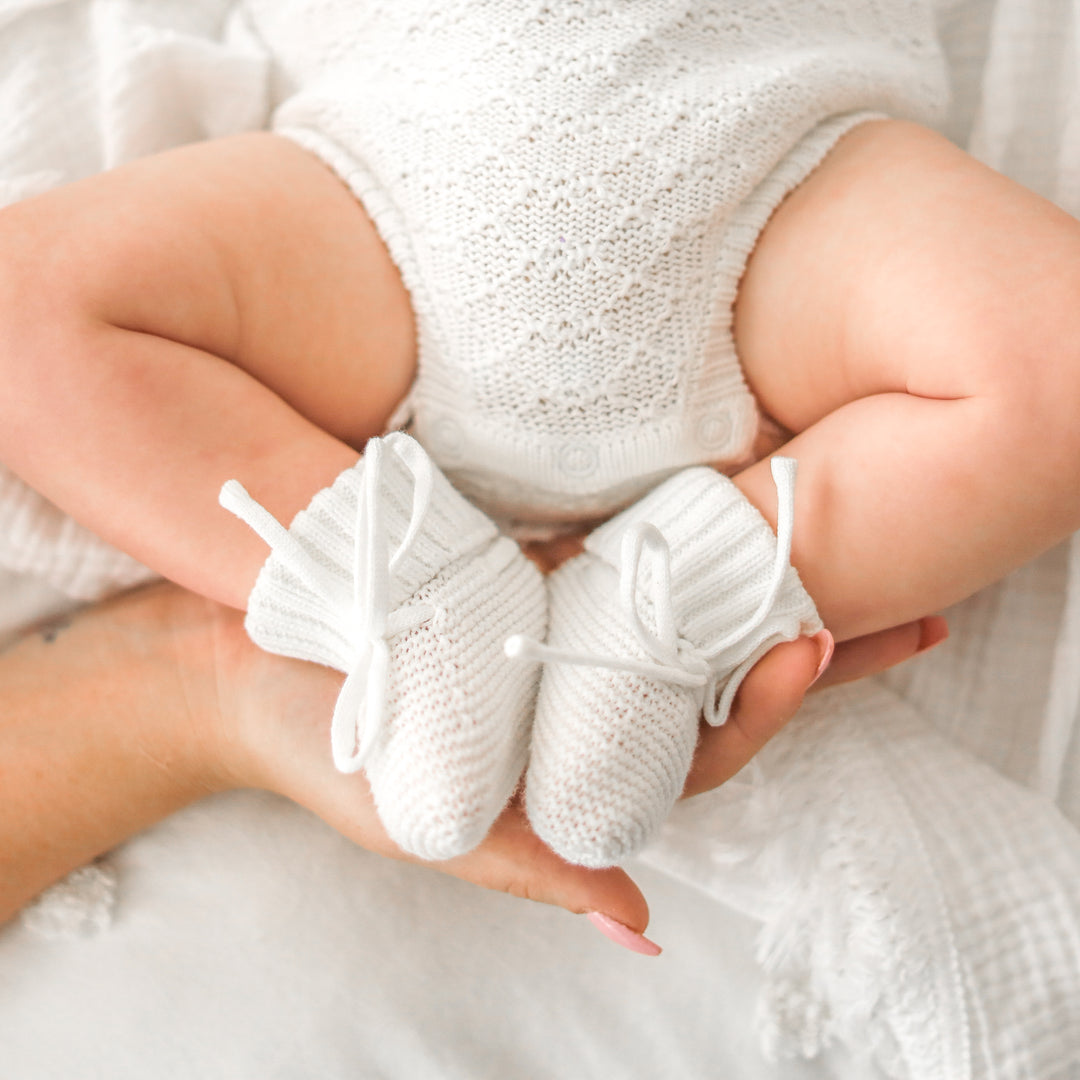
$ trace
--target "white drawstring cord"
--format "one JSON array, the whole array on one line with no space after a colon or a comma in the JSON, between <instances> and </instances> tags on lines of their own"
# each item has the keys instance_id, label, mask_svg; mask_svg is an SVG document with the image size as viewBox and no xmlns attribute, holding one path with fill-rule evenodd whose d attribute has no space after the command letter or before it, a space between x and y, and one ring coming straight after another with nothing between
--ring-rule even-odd
<instances>
[{"instance_id":1,"label":"white drawstring cord","mask_svg":"<svg viewBox=\"0 0 1080 1080\"><path fill-rule=\"evenodd\" d=\"M775 603L789 564L794 520L794 487L797 464L793 458L773 457L770 468L778 494L777 547L769 584L753 616L705 652L679 637L675 624L671 586L670 548L659 529L647 522L637 523L623 536L620 575L620 597L625 616L650 661L626 657L604 657L553 648L523 635L514 635L506 640L504 650L510 658L547 663L563 663L624 671L687 687L700 688L705 721L715 726L721 722L716 715L716 674L712 664L719 655L759 627ZM657 624L656 634L649 629L642 618L639 603L641 556L647 548L651 554L653 568L651 601Z\"/></svg>"},{"instance_id":2,"label":"white drawstring cord","mask_svg":"<svg viewBox=\"0 0 1080 1080\"><path fill-rule=\"evenodd\" d=\"M706 662L695 663L696 656L687 655L684 642L680 642L675 630L670 589L670 556L667 543L658 529L649 523L640 523L624 535L620 584L621 599L632 628L652 662L628 657L605 657L557 649L520 634L511 636L504 644L504 652L511 658L548 663L566 663L581 666L594 666L637 674L689 687L704 688L709 678ZM654 594L652 598L660 627L658 634L653 634L644 623L639 611L637 582L642 550L649 548L659 573L654 573Z\"/></svg>"},{"instance_id":3,"label":"white drawstring cord","mask_svg":"<svg viewBox=\"0 0 1080 1080\"><path fill-rule=\"evenodd\" d=\"M362 768L386 721L390 639L431 619L436 611L431 605L419 603L389 612L390 579L413 543L430 504L433 482L432 466L429 460L412 441L396 440L391 447L411 472L414 480L411 515L406 533L393 555L389 554L383 513L379 497L380 479L384 468L385 440L371 440L367 445L356 511L352 615L358 654L337 699L331 725L331 744L334 764L342 773L353 773ZM311 556L293 535L250 495L237 480L226 482L219 497L220 504L241 519L266 542L281 563L316 593L333 604L340 585Z\"/></svg>"}]
</instances>

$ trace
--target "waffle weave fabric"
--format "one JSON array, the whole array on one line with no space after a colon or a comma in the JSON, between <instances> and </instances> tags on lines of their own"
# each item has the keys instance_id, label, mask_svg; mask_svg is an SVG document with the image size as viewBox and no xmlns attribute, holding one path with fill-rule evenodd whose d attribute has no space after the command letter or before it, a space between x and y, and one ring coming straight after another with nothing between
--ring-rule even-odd
<instances>
[{"instance_id":1,"label":"waffle weave fabric","mask_svg":"<svg viewBox=\"0 0 1080 1080\"><path fill-rule=\"evenodd\" d=\"M248 17L276 62L276 128L320 155L358 195L380 230L411 292L420 343L420 370L407 406L413 433L458 488L504 520L580 520L608 515L684 465L738 460L749 451L759 416L741 374L731 334L731 307L747 255L772 211L850 126L876 113L933 121L947 96L930 3L925 0L730 0L720 3L660 0L246 0Z\"/></svg>"}]
</instances>

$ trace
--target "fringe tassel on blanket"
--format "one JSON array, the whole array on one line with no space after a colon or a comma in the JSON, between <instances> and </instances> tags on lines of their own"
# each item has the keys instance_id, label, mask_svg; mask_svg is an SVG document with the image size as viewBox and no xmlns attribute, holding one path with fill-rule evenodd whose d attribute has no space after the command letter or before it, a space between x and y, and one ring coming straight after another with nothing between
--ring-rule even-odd
<instances>
[{"instance_id":1,"label":"fringe tassel on blanket","mask_svg":"<svg viewBox=\"0 0 1080 1080\"><path fill-rule=\"evenodd\" d=\"M813 1058L835 1043L868 1060L892 1080L1015 1080L1057 1076L1080 1060L1080 836L1049 801L999 775L925 725L909 704L870 681L821 693L763 753L745 778L680 806L644 860L732 904L763 923L756 947L765 978L757 1016L765 1056Z\"/></svg>"}]
</instances>

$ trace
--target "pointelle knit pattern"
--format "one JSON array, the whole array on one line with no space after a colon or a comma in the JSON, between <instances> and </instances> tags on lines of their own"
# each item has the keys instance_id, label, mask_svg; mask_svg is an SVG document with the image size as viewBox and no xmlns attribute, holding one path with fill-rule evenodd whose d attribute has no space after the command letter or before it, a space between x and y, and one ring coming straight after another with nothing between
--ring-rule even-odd
<instances>
[{"instance_id":1,"label":"pointelle knit pattern","mask_svg":"<svg viewBox=\"0 0 1080 1080\"><path fill-rule=\"evenodd\" d=\"M412 431L460 491L502 519L548 523L597 520L620 509L684 466L742 458L751 446L759 416L738 364L731 331L731 306L747 257L770 214L851 126L876 113L932 121L947 95L931 3L831 0L245 0L245 10L276 61L278 107L272 125L325 160L362 200L402 273L416 316L420 369L408 406Z\"/></svg>"}]
</instances>

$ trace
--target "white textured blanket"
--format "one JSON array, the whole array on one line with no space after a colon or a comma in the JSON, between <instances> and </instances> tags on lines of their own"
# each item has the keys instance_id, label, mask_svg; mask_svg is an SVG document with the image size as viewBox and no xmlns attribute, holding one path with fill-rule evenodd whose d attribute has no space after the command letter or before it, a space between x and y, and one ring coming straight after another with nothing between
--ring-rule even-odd
<instances>
[{"instance_id":1,"label":"white textured blanket","mask_svg":"<svg viewBox=\"0 0 1080 1080\"><path fill-rule=\"evenodd\" d=\"M871 1057L886 1075L917 1080L1070 1080L1080 1073L1080 542L1075 539L950 612L952 639L939 650L879 680L822 694L738 781L681 806L647 859L649 880L669 911L680 896L690 920L709 896L759 923L759 1027L770 1054L812 1058L834 1043ZM6 202L168 145L264 125L273 92L268 59L224 0L0 0L0 201ZM256 869L255 844L266 858L310 859L311 824L276 801L210 803L138 842L116 860L121 872L116 924L92 939L101 962L141 986L138 963L108 954L110 934L174 987L184 978L227 982L226 967L278 955L282 989L320 1053L273 1070L248 1012L215 1029L219 1058L239 1064L219 1075L527 1075L508 1051L502 1069L488 1055L506 1039L443 1032L454 1048L390 1062L351 1030L349 1001L322 1000L328 1019L316 1025L289 979L304 982L303 964L332 950L296 945L319 931L300 916L312 911L292 895L294 918L257 913L269 937L239 934L231 962L218 940L197 971L171 943L196 910L235 905L238 896L185 891L163 868L171 854L198 875L199 855L221 861L205 880L220 882L224 862ZM947 132L991 163L1080 214L1080 2L1073 0L942 0L941 20L956 79L956 105ZM142 569L72 524L0 468L0 565L84 600L143 575ZM623 1076L835 1076L835 1049L811 1065L764 1071L747 1059L737 1073L701 1039L664 1040L686 1010L716 999L739 1015L730 985L751 986L738 964L723 970L735 937L716 914L717 940L702 947L701 970L683 964L680 1004L641 1023L668 1056L624 1060ZM87 953L49 976L49 946L30 944L25 926L0 933L0 1032L7 1048L34 1026L25 1002L69 1003L71 973L88 980ZM425 959L402 938L399 957L413 975L385 1032L408 1030L409 1011L432 1025L444 994L478 1002L474 1024L523 1023L509 1001L477 993L478 980L506 975L495 953L483 970L441 951L439 981L424 982ZM635 1045L628 1024L635 1011L593 1005L593 1035L575 1028L577 1058L552 1044L531 1075L610 1075L612 1044ZM321 864L321 887L356 888L357 867L365 866L385 902L415 906L417 919L435 918L440 908L402 867L383 872L324 837L317 850L341 875ZM492 908L502 927L538 926L565 976L613 991L615 966L560 928L502 903ZM86 877L29 914L29 922L47 931L65 909L93 929L111 908L110 875ZM0 618L13 625L58 597L21 579L0 578ZM141 1074L136 1058L62 1074L16 1054L16 1078ZM378 1009L366 977L337 972L345 997ZM190 1051L175 1050L169 1062L142 1075L183 1076ZM94 989L133 1017L127 993L114 982ZM175 1036L163 1002L161 1025L145 1046L172 1045ZM519 1047L545 1047L542 1028L518 1028ZM440 880L437 887L470 912L464 891ZM114 1041L136 1045L133 1023L112 1029ZM254 834L257 819L277 826L275 838ZM405 984L399 970L383 984L397 994ZM337 911L332 915L368 921L371 911ZM543 983L555 1009L559 980ZM168 888L190 902L169 908Z\"/></svg>"}]
</instances>

